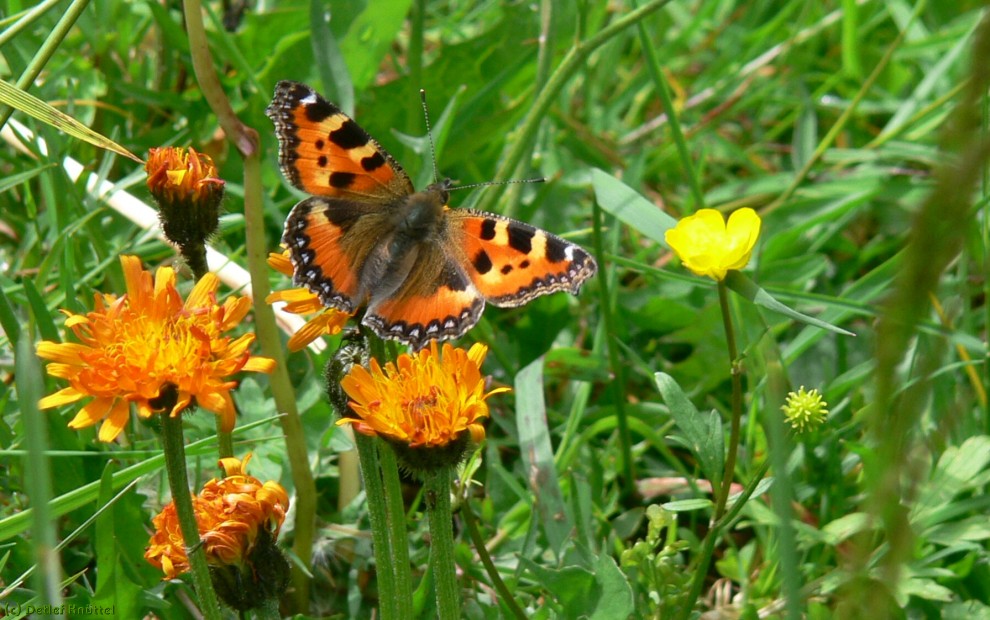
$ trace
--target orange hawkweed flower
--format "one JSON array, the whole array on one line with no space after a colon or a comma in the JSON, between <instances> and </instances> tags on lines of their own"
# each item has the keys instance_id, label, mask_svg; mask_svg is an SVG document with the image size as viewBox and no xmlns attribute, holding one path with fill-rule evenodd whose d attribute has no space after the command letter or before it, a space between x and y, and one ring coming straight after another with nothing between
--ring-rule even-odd
<instances>
[{"instance_id":1,"label":"orange hawkweed flower","mask_svg":"<svg viewBox=\"0 0 990 620\"><path fill-rule=\"evenodd\" d=\"M195 286L184 303L176 288L176 275L171 268L158 268L153 280L151 273L143 270L137 257L121 256L128 293L119 297L112 294L96 295L94 311L82 315L66 311L66 326L74 332L80 343L39 342L37 355L50 361L46 369L50 375L69 381L70 386L41 399L38 406L43 409L74 403L85 398L92 398L68 424L73 429L85 428L102 421L98 436L101 441L113 441L127 424L132 402L144 419L163 409L175 417L195 400L200 406L221 416L224 431L234 427L235 413L230 392L238 383L228 378L239 371L272 372L275 363L268 358L253 356L248 352L255 335L247 333L235 339L223 334L238 325L251 307L247 297L228 297L223 304L217 304L216 293L220 279L208 272Z\"/></svg>"},{"instance_id":2,"label":"orange hawkweed flower","mask_svg":"<svg viewBox=\"0 0 990 620\"><path fill-rule=\"evenodd\" d=\"M201 244L217 230L219 219L219 206L224 194L225 183L217 175L217 170L211 158L190 148L173 147L151 148L145 168L148 175L147 187L159 206L162 225L166 237L183 248L196 244Z\"/></svg>"},{"instance_id":3,"label":"orange hawkweed flower","mask_svg":"<svg viewBox=\"0 0 990 620\"><path fill-rule=\"evenodd\" d=\"M487 352L486 346L476 342L468 351L444 343L440 356L436 341L431 341L430 347L416 353L400 355L395 363L388 362L383 370L377 361L372 358L370 370L356 364L341 381L341 386L352 401L350 405L358 418L343 417L337 424L351 424L359 433L382 436L393 444L413 448L441 448L467 437L476 442L486 435L480 421L490 415L486 399L494 394L510 391L506 386L485 392L485 382L480 369Z\"/></svg>"},{"instance_id":4,"label":"orange hawkweed flower","mask_svg":"<svg viewBox=\"0 0 990 620\"><path fill-rule=\"evenodd\" d=\"M275 481L263 482L245 472L251 453L242 461L233 457L221 459L220 464L227 477L208 481L199 495L193 497L194 512L207 560L210 565L220 567L230 566L243 567L249 560L259 539L275 541L289 506L289 498L284 488ZM163 571L166 579L171 579L191 569L189 563L174 503L170 502L153 520L154 531L145 554L146 560Z\"/></svg>"},{"instance_id":5,"label":"orange hawkweed flower","mask_svg":"<svg viewBox=\"0 0 990 620\"><path fill-rule=\"evenodd\" d=\"M335 335L341 332L351 315L333 308L326 307L319 299L317 295L304 288L292 288L274 292L266 298L266 303L285 302L284 311L296 314L304 314L319 313L316 317L309 319L303 327L290 337L287 345L290 351L299 351L318 338L325 335ZM292 279L293 269L287 250L282 253L270 253L268 259L269 266Z\"/></svg>"}]
</instances>

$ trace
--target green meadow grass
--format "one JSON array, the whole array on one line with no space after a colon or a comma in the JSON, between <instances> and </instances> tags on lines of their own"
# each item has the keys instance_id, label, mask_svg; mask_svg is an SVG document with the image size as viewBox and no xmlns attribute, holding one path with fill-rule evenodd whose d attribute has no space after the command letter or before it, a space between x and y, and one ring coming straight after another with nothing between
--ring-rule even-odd
<instances>
[{"instance_id":1,"label":"green meadow grass","mask_svg":"<svg viewBox=\"0 0 990 620\"><path fill-rule=\"evenodd\" d=\"M504 185L453 193L450 206L480 208L525 220L594 250L601 272L575 297L556 293L517 309L492 309L459 343L483 342L491 348L483 371L514 392L493 397L486 441L467 462L453 528L465 618L514 617L479 558L470 531L477 533L526 618L732 618L990 618L990 406L987 402L988 249L990 24L982 2L873 1L465 2L254 2L238 17L212 1L204 7L210 53L234 113L260 137L261 169L256 178L224 136L194 74L180 2L0 2L0 74L5 104L18 88L143 158L152 146L190 146L213 156L227 185L221 228L212 245L235 263L248 266L244 197L261 181L266 250L276 252L285 216L300 198L277 170L275 133L264 112L278 79L305 81L346 110L402 164L420 189L434 176L418 90L426 89L439 172L463 184L546 176L547 183ZM168 498L159 434L135 415L118 444L100 444L94 430L68 430L75 407L38 411L37 398L65 386L45 376L33 349L38 341L68 339L59 308L84 313L97 293L125 291L118 255L135 254L150 268L176 263L175 251L86 185L89 174L150 204L141 165L25 113L35 105L19 98L0 147L0 607L9 616L51 602L76 605L79 619L113 604L117 617L191 618L194 593L188 583L168 582L142 558L153 518ZM291 514L281 536L298 569L311 575L308 596L287 596L282 610L306 617L371 618L379 606L366 503L354 487L355 459L324 395L323 369L340 337L322 351L286 355L315 490L305 492L317 518L309 562L293 544L308 537ZM731 433L732 373L715 285L684 270L662 240L666 227L702 208L754 208L764 220L757 251L729 294L744 392L734 481L744 494L714 528L709 479L719 479ZM269 379L252 373L240 377L235 453L254 452L250 473L280 482L299 501ZM424 619L434 615L423 496L410 480L406 499L415 608ZM203 411L185 418L192 486L217 475L215 421ZM828 404L828 420L812 432L796 433L781 416L785 395L801 387L820 390ZM67 157L83 166L83 179L68 174ZM14 146L26 126L33 138ZM289 284L269 271L274 288Z\"/></svg>"}]
</instances>

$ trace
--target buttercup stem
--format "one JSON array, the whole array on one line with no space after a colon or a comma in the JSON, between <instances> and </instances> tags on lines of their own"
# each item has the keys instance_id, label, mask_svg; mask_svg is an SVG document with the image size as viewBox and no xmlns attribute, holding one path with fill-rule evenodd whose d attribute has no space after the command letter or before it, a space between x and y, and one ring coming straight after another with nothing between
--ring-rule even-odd
<instances>
[{"instance_id":1,"label":"buttercup stem","mask_svg":"<svg viewBox=\"0 0 990 620\"><path fill-rule=\"evenodd\" d=\"M181 530L195 588L204 617L208 620L221 620L219 603L213 588L193 509L186 468L184 442L181 415L173 416L167 414L162 416L162 438L166 469L170 488Z\"/></svg>"},{"instance_id":2,"label":"buttercup stem","mask_svg":"<svg viewBox=\"0 0 990 620\"><path fill-rule=\"evenodd\" d=\"M734 474L740 435L740 427L742 403L742 386L741 377L742 369L738 362L737 350L728 299L728 290L723 280L719 280L717 288L725 332L729 357L732 387L732 405L730 437L721 487L718 491L715 510L712 519L713 523L720 520L724 512Z\"/></svg>"},{"instance_id":3,"label":"buttercup stem","mask_svg":"<svg viewBox=\"0 0 990 620\"><path fill-rule=\"evenodd\" d=\"M769 459L759 467L738 499L720 521L714 522L702 543L702 549L697 563L693 570L694 574L691 588L678 616L679 620L687 620L691 618L695 603L701 595L715 547L715 543L725 529L730 525L740 512L768 471L770 463Z\"/></svg>"},{"instance_id":4,"label":"buttercup stem","mask_svg":"<svg viewBox=\"0 0 990 620\"><path fill-rule=\"evenodd\" d=\"M355 433L355 442L359 457L361 470L363 477L372 535L373 552L375 559L380 606L379 611L382 620L393 620L397 618L396 609L398 602L395 590L395 582L387 513L385 492L380 474L381 468L378 456L378 448L376 439L360 433Z\"/></svg>"},{"instance_id":5,"label":"buttercup stem","mask_svg":"<svg viewBox=\"0 0 990 620\"><path fill-rule=\"evenodd\" d=\"M432 569L437 602L437 619L442 620L457 620L460 616L460 604L458 586L456 581L450 488L452 467L443 467L433 473L426 482L426 503L428 511L431 538L430 561Z\"/></svg>"}]
</instances>

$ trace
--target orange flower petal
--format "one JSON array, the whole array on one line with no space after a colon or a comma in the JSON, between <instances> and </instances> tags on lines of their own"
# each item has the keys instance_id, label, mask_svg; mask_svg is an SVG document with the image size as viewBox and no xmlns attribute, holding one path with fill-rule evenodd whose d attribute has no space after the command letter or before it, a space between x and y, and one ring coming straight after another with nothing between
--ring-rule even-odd
<instances>
[{"instance_id":1,"label":"orange flower petal","mask_svg":"<svg viewBox=\"0 0 990 620\"><path fill-rule=\"evenodd\" d=\"M66 387L51 395L42 398L38 403L39 409L45 409L73 403L86 396L86 394L77 390L72 387Z\"/></svg>"}]
</instances>

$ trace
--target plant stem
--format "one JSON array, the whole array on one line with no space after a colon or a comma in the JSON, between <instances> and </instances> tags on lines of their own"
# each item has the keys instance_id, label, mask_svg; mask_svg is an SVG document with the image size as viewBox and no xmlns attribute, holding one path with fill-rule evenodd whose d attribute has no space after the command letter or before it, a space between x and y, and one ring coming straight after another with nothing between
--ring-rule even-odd
<instances>
[{"instance_id":1,"label":"plant stem","mask_svg":"<svg viewBox=\"0 0 990 620\"><path fill-rule=\"evenodd\" d=\"M388 516L388 532L390 540L391 554L390 560L395 582L395 595L398 618L409 618L413 616L413 607L411 577L411 567L408 548L408 535L405 510L397 461L394 450L383 441L378 441L378 454Z\"/></svg>"},{"instance_id":2,"label":"plant stem","mask_svg":"<svg viewBox=\"0 0 990 620\"><path fill-rule=\"evenodd\" d=\"M500 602L504 604L518 620L526 620L527 616L517 602L498 572L497 568L492 560L479 531L476 520L469 502L465 499L461 504L461 514L463 515L467 530L477 553L496 590L502 598Z\"/></svg>"},{"instance_id":3,"label":"plant stem","mask_svg":"<svg viewBox=\"0 0 990 620\"><path fill-rule=\"evenodd\" d=\"M242 123L233 110L216 73L204 27L200 0L184 0L184 10L194 71L203 94L229 139L244 157L244 201L246 253L250 275L257 338L263 354L275 361L276 367L269 380L277 411L284 413L280 418L295 491L296 518L293 550L300 562L291 567L296 610L306 610L309 600L309 577L304 567L310 567L316 527L316 488L309 462L306 436L298 411L294 390L286 369L285 356L271 307L264 301L269 292L267 258L268 247L266 238L263 209L260 156L257 132Z\"/></svg>"},{"instance_id":4,"label":"plant stem","mask_svg":"<svg viewBox=\"0 0 990 620\"><path fill-rule=\"evenodd\" d=\"M646 65L654 82L656 90L669 121L672 136L678 151L685 174L688 180L695 203L693 207L684 202L681 207L681 216L705 207L703 192L682 130L670 94L670 90L658 58L642 19L637 25L641 43L646 60Z\"/></svg>"},{"instance_id":5,"label":"plant stem","mask_svg":"<svg viewBox=\"0 0 990 620\"><path fill-rule=\"evenodd\" d=\"M183 537L186 552L189 560L193 582L204 617L210 620L220 620L221 616L219 604L214 591L193 508L186 469L184 441L181 414L174 416L166 414L162 416L162 437L167 475L172 496Z\"/></svg>"},{"instance_id":6,"label":"plant stem","mask_svg":"<svg viewBox=\"0 0 990 620\"><path fill-rule=\"evenodd\" d=\"M721 520L713 523L702 543L702 548L697 565L693 568L694 576L691 589L682 606L679 620L688 620L692 615L695 603L700 596L714 551L715 543L725 529L734 521L769 469L770 462L766 461L756 471L741 495Z\"/></svg>"},{"instance_id":7,"label":"plant stem","mask_svg":"<svg viewBox=\"0 0 990 620\"><path fill-rule=\"evenodd\" d=\"M740 427L742 404L742 368L738 361L738 356L728 299L728 290L723 280L719 281L717 287L720 305L726 337L730 366L732 389L732 403L730 436L722 483L716 498L716 505L712 521L717 522L723 515L734 475L740 434Z\"/></svg>"},{"instance_id":8,"label":"plant stem","mask_svg":"<svg viewBox=\"0 0 990 620\"><path fill-rule=\"evenodd\" d=\"M428 511L431 540L430 561L433 573L437 604L437 619L442 620L457 620L460 616L460 600L455 570L455 566L451 503L450 497L451 467L444 467L436 471L426 482L426 502Z\"/></svg>"},{"instance_id":9,"label":"plant stem","mask_svg":"<svg viewBox=\"0 0 990 620\"><path fill-rule=\"evenodd\" d=\"M198 281L208 273L207 253L205 244L198 243L181 246L181 253L187 264L191 270L196 281ZM223 421L221 416L215 416L218 445L218 455L220 459L234 457L233 451L232 432L223 430Z\"/></svg>"},{"instance_id":10,"label":"plant stem","mask_svg":"<svg viewBox=\"0 0 990 620\"><path fill-rule=\"evenodd\" d=\"M355 433L355 440L364 481L366 498L372 534L373 551L375 558L379 597L379 614L383 620L393 620L397 618L396 609L395 582L389 530L386 497L380 473L381 469L378 454L378 440L360 433Z\"/></svg>"}]
</instances>

